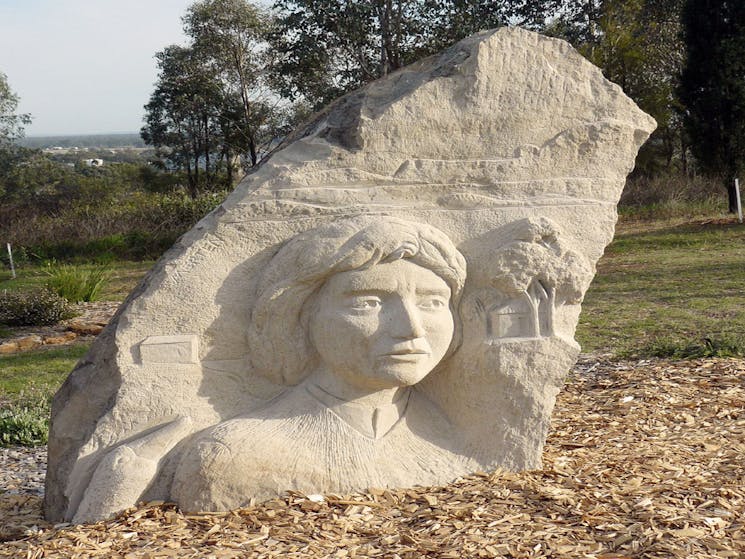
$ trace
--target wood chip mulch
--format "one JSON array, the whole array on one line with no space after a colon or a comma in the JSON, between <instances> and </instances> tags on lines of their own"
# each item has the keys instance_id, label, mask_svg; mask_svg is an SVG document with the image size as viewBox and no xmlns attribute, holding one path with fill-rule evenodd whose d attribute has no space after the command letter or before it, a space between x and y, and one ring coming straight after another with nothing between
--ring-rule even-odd
<instances>
[{"instance_id":1,"label":"wood chip mulch","mask_svg":"<svg viewBox=\"0 0 745 559\"><path fill-rule=\"evenodd\" d=\"M444 487L403 490L372 490L364 494L324 497L295 495L229 513L185 515L169 504L151 504L127 511L111 521L78 526L48 524L41 519L39 496L0 494L0 557L37 559L42 557L197 558L269 557L506 558L741 558L745 557L745 360L713 359L674 362L657 360L634 363L611 363L585 358L578 366L558 401L540 472L475 474Z\"/></svg>"}]
</instances>

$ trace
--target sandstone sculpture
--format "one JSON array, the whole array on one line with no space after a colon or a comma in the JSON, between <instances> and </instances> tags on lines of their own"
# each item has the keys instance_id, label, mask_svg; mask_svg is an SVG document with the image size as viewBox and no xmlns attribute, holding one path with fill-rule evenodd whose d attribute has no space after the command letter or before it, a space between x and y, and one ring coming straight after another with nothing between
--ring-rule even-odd
<instances>
[{"instance_id":1,"label":"sandstone sculpture","mask_svg":"<svg viewBox=\"0 0 745 559\"><path fill-rule=\"evenodd\" d=\"M515 28L475 34L437 56L399 71L335 102L281 147L161 259L68 379L54 400L45 505L48 518L81 521L102 518L145 499L175 500L184 510L225 510L294 490L309 493L345 493L370 487L444 483L475 470L537 468L556 394L579 349L573 337L583 297L603 249L612 238L618 197L639 147L655 123L567 44Z\"/></svg>"}]
</instances>

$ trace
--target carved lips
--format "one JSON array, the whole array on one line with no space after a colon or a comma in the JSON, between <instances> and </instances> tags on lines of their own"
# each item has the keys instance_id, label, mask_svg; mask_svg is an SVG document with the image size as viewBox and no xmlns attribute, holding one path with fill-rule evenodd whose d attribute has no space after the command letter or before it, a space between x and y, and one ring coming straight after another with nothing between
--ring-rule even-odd
<instances>
[{"instance_id":1,"label":"carved lips","mask_svg":"<svg viewBox=\"0 0 745 559\"><path fill-rule=\"evenodd\" d=\"M396 347L391 351L380 356L379 359L383 359L387 358L399 361L415 361L429 356L432 353L426 340L422 339L420 340L416 340L418 346L412 346L411 344L407 344L402 347Z\"/></svg>"}]
</instances>

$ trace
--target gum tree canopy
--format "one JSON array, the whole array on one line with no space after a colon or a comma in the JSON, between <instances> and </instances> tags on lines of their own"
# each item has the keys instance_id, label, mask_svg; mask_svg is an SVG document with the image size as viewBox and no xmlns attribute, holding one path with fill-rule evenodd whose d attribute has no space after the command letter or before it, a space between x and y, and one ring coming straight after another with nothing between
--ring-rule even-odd
<instances>
[{"instance_id":1,"label":"gum tree canopy","mask_svg":"<svg viewBox=\"0 0 745 559\"><path fill-rule=\"evenodd\" d=\"M301 98L317 109L343 94L420 59L435 53L477 31L498 27L510 21L531 28L544 19L544 9L554 5L554 0L537 2L532 0L506 1L448 0L435 2L430 0L350 0L275 0L274 4L277 20L272 42L278 57L274 65L275 83L281 95L294 99Z\"/></svg>"}]
</instances>

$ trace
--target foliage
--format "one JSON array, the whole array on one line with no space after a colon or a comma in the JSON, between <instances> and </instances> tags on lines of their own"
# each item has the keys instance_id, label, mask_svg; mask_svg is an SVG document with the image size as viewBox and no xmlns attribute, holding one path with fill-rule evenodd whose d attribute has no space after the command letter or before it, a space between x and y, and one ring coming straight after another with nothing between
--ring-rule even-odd
<instances>
[{"instance_id":1,"label":"foliage","mask_svg":"<svg viewBox=\"0 0 745 559\"><path fill-rule=\"evenodd\" d=\"M107 301L122 301L135 287L145 273L151 269L154 262L150 260L136 261L119 259L99 253L97 260L104 263L109 267L110 275L101 292L100 299ZM11 273L5 270L0 270L0 293L4 291L13 291L20 292L43 288L47 278L45 273L46 265L41 263L32 262L17 270L16 278L12 278ZM12 328L0 325L0 337L9 337L12 332ZM80 256L75 255L71 260L76 263L84 261ZM7 369L7 364L1 363L0 368ZM2 383L0 383L0 393L2 390Z\"/></svg>"},{"instance_id":2,"label":"foliage","mask_svg":"<svg viewBox=\"0 0 745 559\"><path fill-rule=\"evenodd\" d=\"M19 99L9 86L6 75L0 71L0 198L6 190L6 177L14 168L28 157L30 151L16 145L15 141L23 137L24 126L30 124L31 120L30 114L16 114Z\"/></svg>"},{"instance_id":3,"label":"foliage","mask_svg":"<svg viewBox=\"0 0 745 559\"><path fill-rule=\"evenodd\" d=\"M87 351L88 346L83 343L69 346L35 350L0 357L0 446L19 445L33 446L46 443L51 397L77 362Z\"/></svg>"},{"instance_id":4,"label":"foliage","mask_svg":"<svg viewBox=\"0 0 745 559\"><path fill-rule=\"evenodd\" d=\"M44 207L21 207L8 204L0 207L0 237L12 243L15 253L24 253L29 260L84 258L88 259L115 258L137 260L157 258L184 233L222 201L226 193L220 192L203 194L193 199L180 192L166 193L135 191L111 197L88 205L83 200L56 205L48 212L40 210Z\"/></svg>"},{"instance_id":5,"label":"foliage","mask_svg":"<svg viewBox=\"0 0 745 559\"><path fill-rule=\"evenodd\" d=\"M272 124L273 119L280 111L277 97L269 92L265 76L271 59L266 38L273 23L268 12L244 0L200 0L190 6L184 19L184 30L192 40L195 54L205 60L215 74L226 102L225 106L230 117L223 122L223 137L228 157L233 154L247 154L250 165L254 166L258 162L262 145L272 141L278 132Z\"/></svg>"},{"instance_id":6,"label":"foliage","mask_svg":"<svg viewBox=\"0 0 745 559\"><path fill-rule=\"evenodd\" d=\"M47 288L24 292L6 291L0 294L0 323L9 326L41 326L55 324L61 320L72 317L73 313L68 304L67 300Z\"/></svg>"},{"instance_id":7,"label":"foliage","mask_svg":"<svg viewBox=\"0 0 745 559\"><path fill-rule=\"evenodd\" d=\"M8 405L4 405L0 411L0 447L6 446L38 446L46 444L49 426L50 409L50 396L42 392L33 390L22 394Z\"/></svg>"},{"instance_id":8,"label":"foliage","mask_svg":"<svg viewBox=\"0 0 745 559\"><path fill-rule=\"evenodd\" d=\"M222 201L225 192L211 192L192 198L185 196L180 185L187 180L184 174L159 170L150 165L123 163L108 164L99 168L80 166L73 168L55 161L43 153L35 152L22 164L17 165L6 178L7 191L0 196L0 238L13 245L19 264L24 258L69 258L76 255L97 258L96 250L101 249L108 252L110 256L124 258L156 258L184 232Z\"/></svg>"},{"instance_id":9,"label":"foliage","mask_svg":"<svg viewBox=\"0 0 745 559\"><path fill-rule=\"evenodd\" d=\"M34 256L35 261L43 261L52 259L79 262L80 261L94 261L106 263L115 260L143 261L157 259L177 240L178 234L174 233L156 234L138 231L133 231L125 234L117 233L88 240L65 239L61 240L49 240L38 238L33 239L39 244L30 244L27 251ZM43 226L54 229L55 222L44 220Z\"/></svg>"},{"instance_id":10,"label":"foliage","mask_svg":"<svg viewBox=\"0 0 745 559\"><path fill-rule=\"evenodd\" d=\"M23 130L24 126L30 124L31 120L30 115L26 114L16 114L19 98L11 89L8 83L7 77L4 73L0 72L0 147L7 146L15 140L23 136Z\"/></svg>"},{"instance_id":11,"label":"foliage","mask_svg":"<svg viewBox=\"0 0 745 559\"><path fill-rule=\"evenodd\" d=\"M641 151L637 160L637 171L649 175L662 169L670 172L674 157L684 149L679 106L675 93L679 82L683 61L683 46L680 39L680 12L683 0L607 0L602 3L598 25L598 36L595 41L581 46L582 50L591 61L602 68L605 76L619 85L640 107L657 121L658 127Z\"/></svg>"},{"instance_id":12,"label":"foliage","mask_svg":"<svg viewBox=\"0 0 745 559\"><path fill-rule=\"evenodd\" d=\"M48 277L45 286L71 303L87 302L97 300L105 283L109 279L110 269L108 265L97 265L79 266L52 261L48 263L45 270Z\"/></svg>"},{"instance_id":13,"label":"foliage","mask_svg":"<svg viewBox=\"0 0 745 559\"><path fill-rule=\"evenodd\" d=\"M275 82L281 94L292 99L306 99L316 110L338 96L425 56L432 54L474 32L504 25L510 13L509 2L482 2L471 0L450 0L439 2L428 0L405 1L401 0L352 1L332 0L276 0L274 7L278 14L277 25L271 39L277 59L273 69Z\"/></svg>"},{"instance_id":14,"label":"foliage","mask_svg":"<svg viewBox=\"0 0 745 559\"><path fill-rule=\"evenodd\" d=\"M78 177L69 169L52 161L41 153L34 153L29 155L21 161L15 162L4 177L4 188L0 195L0 199L6 203L21 203L29 205L45 204L48 200L54 197L61 197L68 193L75 192L82 183L82 177Z\"/></svg>"},{"instance_id":15,"label":"foliage","mask_svg":"<svg viewBox=\"0 0 745 559\"><path fill-rule=\"evenodd\" d=\"M659 172L650 176L638 174L627 180L619 202L619 212L624 213L648 207L654 207L659 210L668 206L705 206L709 208L709 213L715 213L724 209L722 205L722 188L719 182L703 176L695 176L691 177L675 172L665 173ZM658 213L655 218L665 217Z\"/></svg>"},{"instance_id":16,"label":"foliage","mask_svg":"<svg viewBox=\"0 0 745 559\"><path fill-rule=\"evenodd\" d=\"M57 215L71 208L89 208L129 203L133 194L147 191L165 193L177 191L186 178L178 173L168 173L141 163L114 163L99 167L90 167L83 165L70 166L59 162L46 154L33 151L26 159L15 164L5 177L5 192L0 194L0 201L4 202L0 213L23 214L25 218L38 215Z\"/></svg>"},{"instance_id":17,"label":"foliage","mask_svg":"<svg viewBox=\"0 0 745 559\"><path fill-rule=\"evenodd\" d=\"M572 43L575 47L592 45L596 44L600 35L599 22L606 0L522 0L521 10L536 14L543 14L547 21L539 30L551 36L560 37Z\"/></svg>"},{"instance_id":18,"label":"foliage","mask_svg":"<svg viewBox=\"0 0 745 559\"><path fill-rule=\"evenodd\" d=\"M205 61L200 60L191 48L173 45L156 54L160 75L155 89L146 107L146 124L141 131L145 142L155 146L158 154L166 159L171 166L187 171L189 194L195 198L203 186L209 189L214 183L215 178L210 158L218 144L220 108L222 101L220 89ZM204 165L204 176L200 178L200 168Z\"/></svg>"},{"instance_id":19,"label":"foliage","mask_svg":"<svg viewBox=\"0 0 745 559\"><path fill-rule=\"evenodd\" d=\"M681 81L680 96L686 108L686 125L690 135L692 147L698 163L704 171L710 174L723 176L729 195L729 208L731 212L736 211L736 196L733 179L745 170L745 3L726 0L688 0L683 11L683 27L687 58Z\"/></svg>"},{"instance_id":20,"label":"foliage","mask_svg":"<svg viewBox=\"0 0 745 559\"><path fill-rule=\"evenodd\" d=\"M159 156L171 167L186 172L190 194L195 197L202 191L232 186L241 158L254 167L276 139L286 133L291 112L278 96L271 92L266 81L266 71L270 59L264 38L272 25L269 14L245 0L200 0L192 5L183 19L185 32L191 43L185 47L172 45L157 54L159 73L158 81L146 109L146 124L142 131L143 140L157 148Z\"/></svg>"}]
</instances>

